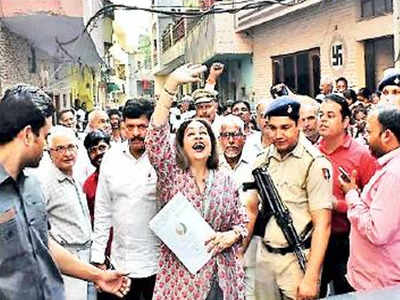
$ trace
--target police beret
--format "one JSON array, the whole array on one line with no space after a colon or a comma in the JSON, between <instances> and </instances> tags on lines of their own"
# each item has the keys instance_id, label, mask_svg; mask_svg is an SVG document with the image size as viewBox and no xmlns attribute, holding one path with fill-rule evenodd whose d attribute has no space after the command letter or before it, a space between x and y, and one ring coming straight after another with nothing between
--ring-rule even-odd
<instances>
[{"instance_id":1,"label":"police beret","mask_svg":"<svg viewBox=\"0 0 400 300\"><path fill-rule=\"evenodd\" d=\"M281 96L272 101L267 107L266 111L265 112L265 117L278 116L286 116L294 120L298 120L299 118L300 103L294 99L290 96Z\"/></svg>"},{"instance_id":2,"label":"police beret","mask_svg":"<svg viewBox=\"0 0 400 300\"><path fill-rule=\"evenodd\" d=\"M378 86L378 91L382 91L385 86L390 85L400 86L400 69L390 68L386 70L385 70L383 78L379 83Z\"/></svg>"},{"instance_id":3,"label":"police beret","mask_svg":"<svg viewBox=\"0 0 400 300\"><path fill-rule=\"evenodd\" d=\"M202 103L210 102L216 100L217 98L218 93L215 91L208 90L204 89L196 89L192 94L192 95L194 102L196 105Z\"/></svg>"}]
</instances>

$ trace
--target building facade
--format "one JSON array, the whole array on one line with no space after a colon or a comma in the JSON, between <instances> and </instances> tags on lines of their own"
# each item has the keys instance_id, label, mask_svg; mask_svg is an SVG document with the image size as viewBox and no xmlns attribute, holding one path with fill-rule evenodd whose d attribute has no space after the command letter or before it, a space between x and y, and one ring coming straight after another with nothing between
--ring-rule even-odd
<instances>
[{"instance_id":1,"label":"building facade","mask_svg":"<svg viewBox=\"0 0 400 300\"><path fill-rule=\"evenodd\" d=\"M1 11L0 16L1 27L0 32L0 76L1 92L13 85L19 83L26 83L42 87L48 94L52 96L57 110L72 107L78 98L81 103L85 102L88 109L98 106L104 106L106 98L106 88L100 71L105 55L105 44L104 35L106 31L104 26L106 18L98 20L88 33L83 31L86 24L93 14L103 6L103 1L87 0L44 0L40 1L28 0L0 0Z\"/></svg>"},{"instance_id":2,"label":"building facade","mask_svg":"<svg viewBox=\"0 0 400 300\"><path fill-rule=\"evenodd\" d=\"M196 18L170 18L166 25L164 16L153 23L153 72L155 76L155 94L160 93L166 76L177 67L185 63L195 63L204 64L210 67L213 62L222 62L225 66L225 71L218 82L217 89L219 93L219 101L223 103L229 99L235 100L244 99L251 101L253 96L252 67L252 42L246 34L235 32L235 17L230 14L213 14ZM197 6L192 2L182 1L182 10L199 11L206 9L221 2L207 1L197 1ZM196 84L186 85L181 88L180 95L189 94L195 89L203 84ZM185 8L184 4L189 5Z\"/></svg>"},{"instance_id":3,"label":"building facade","mask_svg":"<svg viewBox=\"0 0 400 300\"><path fill-rule=\"evenodd\" d=\"M382 78L383 72L386 68L394 66L392 0L338 0L334 1L312 0L306 0L290 6L276 4L260 9L252 11L242 11L236 15L236 32L246 34L252 38L253 50L253 66L254 90L256 98L269 97L269 89L274 83L283 82L300 94L315 96L319 93L319 83L321 77L328 77L334 79L343 76L348 79L350 87L357 89L363 87L367 87L371 90L375 90L378 81Z\"/></svg>"}]
</instances>

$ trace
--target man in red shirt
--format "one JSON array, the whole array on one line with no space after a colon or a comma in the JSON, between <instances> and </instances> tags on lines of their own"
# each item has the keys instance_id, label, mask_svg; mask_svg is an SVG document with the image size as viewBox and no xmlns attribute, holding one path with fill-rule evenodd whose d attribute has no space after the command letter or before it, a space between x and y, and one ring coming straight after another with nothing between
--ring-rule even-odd
<instances>
[{"instance_id":1,"label":"man in red shirt","mask_svg":"<svg viewBox=\"0 0 400 300\"><path fill-rule=\"evenodd\" d=\"M92 230L94 223L94 213L95 199L98 181L99 171L102 160L105 153L110 147L110 135L100 130L95 130L88 133L84 141L84 145L88 153L89 158L92 164L96 169L94 173L89 176L84 183L83 190L86 195L89 211L91 220ZM101 300L116 299L110 294L106 293L98 293L97 299ZM105 252L106 258L110 256L111 243L112 239L112 230L111 228L109 238L107 246ZM103 266L97 266L102 269L106 269L106 267L102 265Z\"/></svg>"},{"instance_id":2,"label":"man in red shirt","mask_svg":"<svg viewBox=\"0 0 400 300\"><path fill-rule=\"evenodd\" d=\"M337 94L328 94L321 105L319 115L320 121L319 128L319 132L322 138L318 146L320 151L331 161L333 169L333 193L336 199L332 216L331 235L325 259L321 282L321 296L325 296L327 284L332 280L336 295L348 292L352 290L345 277L347 263L349 255L349 238L350 224L346 216L347 206L345 199L345 195L341 189L338 177L340 174L339 167L344 169L349 175L353 170L357 170L357 183L360 188L366 185L375 172L377 165L376 159L370 153L368 148L355 141L347 132L351 116L351 112L345 99Z\"/></svg>"}]
</instances>

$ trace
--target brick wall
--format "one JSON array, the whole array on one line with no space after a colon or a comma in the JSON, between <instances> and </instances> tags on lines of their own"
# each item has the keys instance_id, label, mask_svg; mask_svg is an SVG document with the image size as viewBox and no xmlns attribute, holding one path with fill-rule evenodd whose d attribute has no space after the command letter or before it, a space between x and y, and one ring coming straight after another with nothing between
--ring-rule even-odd
<instances>
[{"instance_id":1,"label":"brick wall","mask_svg":"<svg viewBox=\"0 0 400 300\"><path fill-rule=\"evenodd\" d=\"M40 62L37 60L36 73L30 73L29 68L28 59L31 55L31 48L28 41L11 32L4 26L0 26L0 79L1 87L0 94L10 87L18 83L26 83L38 86L40 85L40 79L39 74L40 66Z\"/></svg>"},{"instance_id":2,"label":"brick wall","mask_svg":"<svg viewBox=\"0 0 400 300\"><path fill-rule=\"evenodd\" d=\"M54 103L60 110L71 106L70 87L69 79L71 75L69 72L69 64L59 63L55 66L54 60L41 50L35 48L36 62L36 70L33 74L29 71L30 67L29 57L31 57L31 45L27 40L11 32L4 26L0 26L0 96L1 98L5 90L19 83L24 83L43 88L47 92L52 94L59 99L58 103ZM57 76L55 73L57 69ZM64 98L66 103L64 104Z\"/></svg>"},{"instance_id":3,"label":"brick wall","mask_svg":"<svg viewBox=\"0 0 400 300\"><path fill-rule=\"evenodd\" d=\"M256 99L269 96L268 90L272 83L272 61L271 57L293 53L314 48L320 48L321 76L336 78L340 76L345 76L353 87L361 87L365 85L365 69L363 40L393 34L392 21L392 16L388 15L365 20L360 20L360 1L346 0L326 1L319 4L291 14L270 22L252 28L253 42L253 56L254 70L253 74ZM332 42L338 39L343 40L345 50L344 65L339 71L332 68L330 62L330 52Z\"/></svg>"}]
</instances>

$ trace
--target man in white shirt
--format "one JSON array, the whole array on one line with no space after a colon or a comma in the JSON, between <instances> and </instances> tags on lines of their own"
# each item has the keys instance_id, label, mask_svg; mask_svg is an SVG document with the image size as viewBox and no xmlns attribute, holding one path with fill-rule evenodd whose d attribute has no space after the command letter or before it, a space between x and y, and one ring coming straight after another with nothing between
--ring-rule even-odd
<instances>
[{"instance_id":1,"label":"man in white shirt","mask_svg":"<svg viewBox=\"0 0 400 300\"><path fill-rule=\"evenodd\" d=\"M244 193L242 190L242 184L250 178L252 178L252 166L255 160L256 154L254 153L244 151L245 148L246 136L244 132L244 123L238 116L229 115L222 118L219 139L220 146L223 153L220 157L220 168L231 175L239 191L240 197L244 202ZM245 280L246 292L246 300L254 300L255 298L254 290L255 286L255 263L258 237L254 236L251 241L244 255Z\"/></svg>"},{"instance_id":2,"label":"man in white shirt","mask_svg":"<svg viewBox=\"0 0 400 300\"><path fill-rule=\"evenodd\" d=\"M105 261L104 252L107 245L110 227L114 228L114 233L111 251L111 262L117 269L122 268L132 279L131 292L123 299L140 299L151 300L153 292L156 274L158 270L159 248L159 241L149 228L148 223L157 212L156 193L156 184L157 178L156 173L149 161L145 148L144 140L153 109L150 103L146 101L135 102L131 101L125 106L123 112L123 118L126 128L127 140L119 146L113 146L104 156L100 170L95 205L94 229L92 251L92 262L102 267Z\"/></svg>"},{"instance_id":3,"label":"man in white shirt","mask_svg":"<svg viewBox=\"0 0 400 300\"><path fill-rule=\"evenodd\" d=\"M171 108L170 121L172 129L172 132L176 132L182 123L192 118L193 118L196 113L194 110L189 110L190 108L190 104L192 103L193 99L190 95L185 95L178 103L178 107L176 112L172 114L172 110Z\"/></svg>"},{"instance_id":4,"label":"man in white shirt","mask_svg":"<svg viewBox=\"0 0 400 300\"><path fill-rule=\"evenodd\" d=\"M260 153L270 145L271 141L269 137L269 129L266 118L264 116L267 105L271 100L266 99L262 99L257 102L255 107L256 109L256 121L259 131L255 131L250 135L246 137L246 143L243 151L246 153L247 152L255 153L256 155Z\"/></svg>"},{"instance_id":5,"label":"man in white shirt","mask_svg":"<svg viewBox=\"0 0 400 300\"><path fill-rule=\"evenodd\" d=\"M309 141L313 144L317 144L320 139L320 135L318 129L318 121L319 103L313 100L307 102L302 102L301 105L300 113L301 127L304 134Z\"/></svg>"},{"instance_id":6,"label":"man in white shirt","mask_svg":"<svg viewBox=\"0 0 400 300\"><path fill-rule=\"evenodd\" d=\"M105 111L99 109L95 109L89 113L88 120L88 126L86 131L79 144L78 145L78 155L76 163L74 167L74 174L82 187L87 179L95 170L94 166L91 163L85 147L84 148L83 142L87 134L96 130L100 130L106 133L111 135L111 126L110 119L108 115Z\"/></svg>"}]
</instances>

